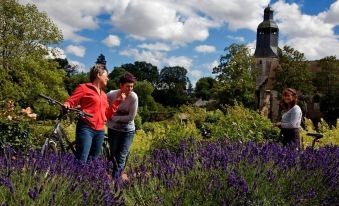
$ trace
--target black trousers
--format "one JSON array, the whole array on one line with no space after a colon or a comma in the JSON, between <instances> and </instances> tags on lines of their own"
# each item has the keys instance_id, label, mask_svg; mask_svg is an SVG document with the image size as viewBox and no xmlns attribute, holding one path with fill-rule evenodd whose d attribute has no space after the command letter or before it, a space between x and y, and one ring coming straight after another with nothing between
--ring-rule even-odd
<instances>
[{"instance_id":1,"label":"black trousers","mask_svg":"<svg viewBox=\"0 0 339 206\"><path fill-rule=\"evenodd\" d=\"M294 128L290 129L282 128L280 134L282 140L283 146L290 145L296 148L300 148L300 137L299 130L298 128Z\"/></svg>"}]
</instances>

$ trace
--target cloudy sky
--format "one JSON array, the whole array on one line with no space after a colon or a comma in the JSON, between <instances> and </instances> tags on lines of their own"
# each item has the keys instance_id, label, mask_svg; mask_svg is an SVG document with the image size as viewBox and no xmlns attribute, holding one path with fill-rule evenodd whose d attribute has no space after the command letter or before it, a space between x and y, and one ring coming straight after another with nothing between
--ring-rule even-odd
<instances>
[{"instance_id":1,"label":"cloudy sky","mask_svg":"<svg viewBox=\"0 0 339 206\"><path fill-rule=\"evenodd\" d=\"M224 48L233 43L247 44L254 52L257 25L263 20L263 10L269 3L274 10L274 19L278 24L280 31L279 46L289 45L304 53L308 60L318 59L330 55L335 55L339 58L339 0L275 0L271 1L267 0L94 0L19 0L21 4L32 3L36 4L40 11L44 11L59 27L63 31L64 41L58 47L61 55L86 71L92 66L100 53L104 54L110 71L116 66L137 61L145 61L157 66L159 70L165 66L184 66L188 71L190 80L194 83L200 78L206 76L212 76L212 68L216 66Z\"/></svg>"}]
</instances>

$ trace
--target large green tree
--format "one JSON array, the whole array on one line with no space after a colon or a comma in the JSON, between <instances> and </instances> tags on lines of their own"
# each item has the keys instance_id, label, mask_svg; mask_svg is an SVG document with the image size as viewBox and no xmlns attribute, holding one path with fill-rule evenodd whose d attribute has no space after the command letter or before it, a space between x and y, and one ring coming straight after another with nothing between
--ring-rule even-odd
<instances>
[{"instance_id":1,"label":"large green tree","mask_svg":"<svg viewBox=\"0 0 339 206\"><path fill-rule=\"evenodd\" d=\"M137 61L132 64L133 63L124 64L119 67L118 68L123 69L128 72L132 73L137 79L139 81L147 80L148 82L152 83L153 86L155 86L159 80L159 73L157 67L149 63L142 61ZM113 68L116 69L118 69L117 68Z\"/></svg>"},{"instance_id":2,"label":"large green tree","mask_svg":"<svg viewBox=\"0 0 339 206\"><path fill-rule=\"evenodd\" d=\"M49 48L62 40L62 36L61 32L54 23L50 20L46 14L39 11L35 5L31 4L21 5L15 0L0 0L0 76L0 99L7 100L13 100L17 102L21 102L23 106L34 105L38 108L38 104L35 104L37 95L43 93L62 99L67 96L63 83L63 77L66 73L62 70L58 69L59 64L55 61L48 60L47 55L53 51Z\"/></svg>"},{"instance_id":3,"label":"large green tree","mask_svg":"<svg viewBox=\"0 0 339 206\"><path fill-rule=\"evenodd\" d=\"M158 105L155 101L152 95L154 89L153 85L149 82L145 80L143 81L138 81L135 86L134 91L137 93L139 102L139 110L138 108L139 114L144 121L149 119L150 117L150 111L157 111L158 107Z\"/></svg>"},{"instance_id":4,"label":"large green tree","mask_svg":"<svg viewBox=\"0 0 339 206\"><path fill-rule=\"evenodd\" d=\"M318 91L321 95L320 103L321 109L325 114L325 118L332 124L336 124L336 119L339 118L339 60L334 56L328 56L318 61L319 66L321 69L321 71L317 73L314 79L314 84Z\"/></svg>"},{"instance_id":5,"label":"large green tree","mask_svg":"<svg viewBox=\"0 0 339 206\"><path fill-rule=\"evenodd\" d=\"M276 73L275 78L274 89L280 92L285 88L289 87L294 88L306 95L309 94L313 94L314 88L312 84L313 74L309 71L308 67L308 63L303 53L300 52L288 46L284 46L280 55L279 56L279 60L280 66L276 68Z\"/></svg>"},{"instance_id":6,"label":"large green tree","mask_svg":"<svg viewBox=\"0 0 339 206\"><path fill-rule=\"evenodd\" d=\"M197 98L201 98L204 100L210 100L211 98L215 96L216 89L217 86L217 82L214 78L210 77L205 77L201 78L197 81L195 89L195 95Z\"/></svg>"},{"instance_id":7,"label":"large green tree","mask_svg":"<svg viewBox=\"0 0 339 206\"><path fill-rule=\"evenodd\" d=\"M217 67L213 68L213 73L217 75L216 78L218 82L219 86L217 94L218 94L218 100L221 104L225 104L232 105L236 103L241 103L247 107L255 107L255 75L256 73L255 60L248 47L245 46L245 45L233 44L225 48L225 54L221 56L219 64Z\"/></svg>"},{"instance_id":8,"label":"large green tree","mask_svg":"<svg viewBox=\"0 0 339 206\"><path fill-rule=\"evenodd\" d=\"M188 86L190 82L187 76L187 70L183 67L177 66L172 67L165 67L161 70L160 75L159 82L157 85L156 91L154 92L154 96L156 101L163 104L167 106L178 106L183 104L189 101Z\"/></svg>"}]
</instances>

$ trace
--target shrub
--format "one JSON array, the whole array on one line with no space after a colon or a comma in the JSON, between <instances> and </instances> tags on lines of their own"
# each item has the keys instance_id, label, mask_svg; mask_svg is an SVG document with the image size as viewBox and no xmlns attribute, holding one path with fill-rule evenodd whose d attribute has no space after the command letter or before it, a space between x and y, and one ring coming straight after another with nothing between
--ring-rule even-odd
<instances>
[{"instance_id":1,"label":"shrub","mask_svg":"<svg viewBox=\"0 0 339 206\"><path fill-rule=\"evenodd\" d=\"M30 131L30 127L28 122L5 121L4 121L0 121L0 146L1 148L6 145L16 149L22 150L26 150L30 148L34 141L33 140Z\"/></svg>"},{"instance_id":2,"label":"shrub","mask_svg":"<svg viewBox=\"0 0 339 206\"><path fill-rule=\"evenodd\" d=\"M122 193L118 189L115 184L111 181L107 175L107 169L112 167L102 160L91 161L87 164L81 164L74 159L73 155L69 154L63 154L59 155L53 154L43 157L36 151L32 151L27 154L23 154L18 151L15 156L12 149L7 149L0 157L0 204L5 205L116 205L123 204L124 200L121 197Z\"/></svg>"},{"instance_id":3,"label":"shrub","mask_svg":"<svg viewBox=\"0 0 339 206\"><path fill-rule=\"evenodd\" d=\"M266 144L250 142L244 143L227 143L223 141L211 142L195 142L192 138L191 141L182 141L177 151L171 151L167 149L156 149L151 154L146 156L138 166L132 167L129 171L130 182L125 193L127 205L253 205L336 205L339 200L338 176L339 152L339 147L328 146L317 150L298 151L289 147L283 147L277 144Z\"/></svg>"}]
</instances>

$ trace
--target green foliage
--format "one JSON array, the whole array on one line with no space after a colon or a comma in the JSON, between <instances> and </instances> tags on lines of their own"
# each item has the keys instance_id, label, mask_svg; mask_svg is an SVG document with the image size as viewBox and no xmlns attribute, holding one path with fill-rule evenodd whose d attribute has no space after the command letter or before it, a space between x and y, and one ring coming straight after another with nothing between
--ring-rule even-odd
<instances>
[{"instance_id":1,"label":"green foliage","mask_svg":"<svg viewBox=\"0 0 339 206\"><path fill-rule=\"evenodd\" d=\"M197 98L201 98L204 100L209 100L215 96L217 83L216 80L211 77L204 77L202 78L201 78L197 81L195 89L195 95Z\"/></svg>"},{"instance_id":2,"label":"green foliage","mask_svg":"<svg viewBox=\"0 0 339 206\"><path fill-rule=\"evenodd\" d=\"M88 73L81 72L70 76L71 77L65 77L65 88L70 96L72 93L79 84L85 83L90 81Z\"/></svg>"},{"instance_id":3,"label":"green foliage","mask_svg":"<svg viewBox=\"0 0 339 206\"><path fill-rule=\"evenodd\" d=\"M335 125L337 117L339 119L339 83L338 85L339 79L339 60L334 56L330 56L322 59L318 61L321 71L317 73L314 79L314 85L316 86L318 93L322 94L320 100L320 107L321 111L325 114L326 119L330 124Z\"/></svg>"},{"instance_id":4,"label":"green foliage","mask_svg":"<svg viewBox=\"0 0 339 206\"><path fill-rule=\"evenodd\" d=\"M170 119L158 122L144 122L139 132L136 136L143 143L133 143L132 150L141 151L141 147L147 150L142 152L143 154L154 148L161 148L176 149L182 139L187 139L192 138L196 140L208 140L215 141L221 139L228 141L239 141L243 142L250 141L262 142L269 141L277 141L279 136L279 130L273 126L269 119L263 117L249 109L237 105L235 106L225 108L226 114L220 110L210 111L206 111L205 109L182 106L179 111L174 113ZM180 116L186 116L187 120L180 121ZM144 146L139 146L139 144Z\"/></svg>"},{"instance_id":5,"label":"green foliage","mask_svg":"<svg viewBox=\"0 0 339 206\"><path fill-rule=\"evenodd\" d=\"M274 141L278 139L278 130L274 128L270 120L261 116L256 112L239 105L234 105L236 106L224 108L226 114L219 110L211 111L206 111L202 109L198 110L192 110L185 107L185 111L189 113L191 119L194 119L196 125L200 125L202 127L210 133L209 138L216 139L224 139L234 141L259 141L269 140Z\"/></svg>"},{"instance_id":6,"label":"green foliage","mask_svg":"<svg viewBox=\"0 0 339 206\"><path fill-rule=\"evenodd\" d=\"M157 89L154 94L154 97L156 101L166 106L179 106L185 104L189 99L187 88L188 85L190 81L189 80L187 76L187 71L185 68L178 66L174 66L176 67L165 67L161 70L160 74L160 78L159 82L157 86Z\"/></svg>"},{"instance_id":7,"label":"green foliage","mask_svg":"<svg viewBox=\"0 0 339 206\"><path fill-rule=\"evenodd\" d=\"M302 143L304 148L309 147L312 145L313 138L306 135L306 133L310 132L311 133L316 133L321 132L324 136L323 138L319 139L315 145L316 149L327 145L339 145L339 126L335 127L330 127L323 119L318 123L317 127L320 131L316 131L314 126L311 120L310 119L306 119L306 121L307 131L303 130L301 130L301 137ZM339 121L337 118L337 125L339 125Z\"/></svg>"},{"instance_id":8,"label":"green foliage","mask_svg":"<svg viewBox=\"0 0 339 206\"><path fill-rule=\"evenodd\" d=\"M7 101L8 100L19 102L22 107L32 106L36 112L41 109L40 105L35 103L39 93L47 93L52 97L66 98L67 94L64 88L63 79L65 72L57 68L59 67L58 62L47 60L46 55L50 52L54 53L48 49L51 45L55 44L62 40L62 36L61 32L53 22L49 19L45 13L39 12L36 6L31 4L23 5L14 0L2 0L0 10L0 29L2 32L2 36L0 44L0 87L2 88L0 92L0 99Z\"/></svg>"},{"instance_id":9,"label":"green foliage","mask_svg":"<svg viewBox=\"0 0 339 206\"><path fill-rule=\"evenodd\" d=\"M217 74L218 86L218 99L220 103L230 105L234 105L237 103L241 103L247 107L254 107L255 103L255 76L256 72L255 61L254 57L251 54L249 49L244 45L233 44L225 48L226 55L221 56L219 65L213 69L213 73Z\"/></svg>"},{"instance_id":10,"label":"green foliage","mask_svg":"<svg viewBox=\"0 0 339 206\"><path fill-rule=\"evenodd\" d=\"M159 80L159 73L157 67L149 63L142 61L137 61L133 63L135 64L128 63L130 64L124 64L117 68L123 69L128 72L132 73L136 78L138 81L142 81L146 80L152 84L154 86L156 85Z\"/></svg>"},{"instance_id":11,"label":"green foliage","mask_svg":"<svg viewBox=\"0 0 339 206\"><path fill-rule=\"evenodd\" d=\"M15 149L22 150L26 151L30 149L33 144L33 140L30 131L29 123L27 122L19 122L5 121L1 121L0 124L0 149L4 146L9 146Z\"/></svg>"},{"instance_id":12,"label":"green foliage","mask_svg":"<svg viewBox=\"0 0 339 206\"><path fill-rule=\"evenodd\" d=\"M275 78L274 89L281 93L285 88L290 87L302 92L304 95L309 94L313 94L314 88L312 82L313 74L309 71L307 62L304 56L304 54L288 46L284 46L281 54L279 57L280 66L276 68L276 74Z\"/></svg>"},{"instance_id":13,"label":"green foliage","mask_svg":"<svg viewBox=\"0 0 339 206\"><path fill-rule=\"evenodd\" d=\"M189 122L186 124L181 124L177 118L177 120L157 122L147 122L143 124L143 130L148 137L151 140L151 144L150 148L167 148L173 150L177 149L178 146L183 139L188 139L191 137L202 140L199 130L195 126L194 122Z\"/></svg>"},{"instance_id":14,"label":"green foliage","mask_svg":"<svg viewBox=\"0 0 339 206\"><path fill-rule=\"evenodd\" d=\"M155 101L152 95L154 89L153 85L149 82L145 80L143 81L138 81L135 86L134 89L138 96L139 104L138 112L143 120L146 121L150 119L150 111L157 111L158 109L158 103L156 102Z\"/></svg>"},{"instance_id":15,"label":"green foliage","mask_svg":"<svg viewBox=\"0 0 339 206\"><path fill-rule=\"evenodd\" d=\"M105 56L102 54L100 54L97 59L95 63L97 64L101 64L106 65L106 63Z\"/></svg>"},{"instance_id":16,"label":"green foliage","mask_svg":"<svg viewBox=\"0 0 339 206\"><path fill-rule=\"evenodd\" d=\"M120 67L115 67L109 75L109 80L107 84L107 91L114 90L119 88L119 80L121 76L127 72L126 70Z\"/></svg>"},{"instance_id":17,"label":"green foliage","mask_svg":"<svg viewBox=\"0 0 339 206\"><path fill-rule=\"evenodd\" d=\"M24 5L20 4L15 0L1 0L0 15L0 27L1 35L0 60L3 67L7 72L13 69L12 65L12 61L30 56L40 56L48 54L48 46L57 43L62 40L62 33L54 23L50 20L46 14L38 11L37 7L33 4L28 4Z\"/></svg>"}]
</instances>

